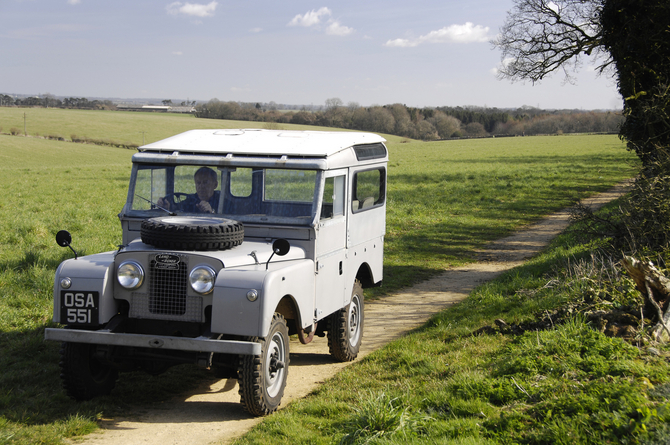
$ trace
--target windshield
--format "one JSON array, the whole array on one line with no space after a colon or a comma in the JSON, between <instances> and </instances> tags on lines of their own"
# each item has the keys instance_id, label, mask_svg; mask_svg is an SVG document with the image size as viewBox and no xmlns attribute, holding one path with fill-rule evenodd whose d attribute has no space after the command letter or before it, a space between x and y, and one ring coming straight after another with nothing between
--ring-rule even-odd
<instances>
[{"instance_id":1,"label":"windshield","mask_svg":"<svg viewBox=\"0 0 670 445\"><path fill-rule=\"evenodd\" d=\"M316 195L318 172L314 170L297 170L254 168L213 168L208 166L186 165L175 166L155 165L136 165L132 178L128 203L130 212L128 216L156 216L168 214L214 214L233 219L249 222L269 222L307 225L313 222L317 204Z\"/></svg>"}]
</instances>

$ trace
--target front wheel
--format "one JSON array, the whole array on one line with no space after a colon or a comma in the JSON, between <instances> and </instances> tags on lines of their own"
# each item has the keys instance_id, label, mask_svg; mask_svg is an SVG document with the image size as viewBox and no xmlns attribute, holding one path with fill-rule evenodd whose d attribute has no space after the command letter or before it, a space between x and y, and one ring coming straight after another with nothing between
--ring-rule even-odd
<instances>
[{"instance_id":1,"label":"front wheel","mask_svg":"<svg viewBox=\"0 0 670 445\"><path fill-rule=\"evenodd\" d=\"M68 396L78 401L90 400L95 397L110 394L114 387L118 376L118 371L107 364L100 361L94 355L95 345L78 343L64 342L61 346L61 360L60 364L62 384Z\"/></svg>"},{"instance_id":2,"label":"front wheel","mask_svg":"<svg viewBox=\"0 0 670 445\"><path fill-rule=\"evenodd\" d=\"M265 340L254 337L249 340L261 343L261 355L242 355L238 371L239 391L241 402L247 411L253 415L260 416L267 415L277 410L281 402L287 380L289 361L289 338L285 318L276 312L273 317L269 332Z\"/></svg>"},{"instance_id":3,"label":"front wheel","mask_svg":"<svg viewBox=\"0 0 670 445\"><path fill-rule=\"evenodd\" d=\"M336 359L343 362L352 361L357 357L361 344L363 335L364 315L364 297L362 285L359 280L356 280L353 287L351 300L348 306L332 314L329 321L328 342L330 354Z\"/></svg>"}]
</instances>

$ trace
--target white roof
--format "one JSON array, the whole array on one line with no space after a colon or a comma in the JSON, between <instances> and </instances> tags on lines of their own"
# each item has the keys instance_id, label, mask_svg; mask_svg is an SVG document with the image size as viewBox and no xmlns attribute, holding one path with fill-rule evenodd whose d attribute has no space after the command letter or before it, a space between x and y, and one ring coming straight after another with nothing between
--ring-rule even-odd
<instances>
[{"instance_id":1,"label":"white roof","mask_svg":"<svg viewBox=\"0 0 670 445\"><path fill-rule=\"evenodd\" d=\"M209 130L191 130L160 141L139 147L140 151L180 152L185 153L218 154L274 155L327 157L354 145L385 142L384 138L376 134L359 132L295 131L255 129L211 129Z\"/></svg>"}]
</instances>

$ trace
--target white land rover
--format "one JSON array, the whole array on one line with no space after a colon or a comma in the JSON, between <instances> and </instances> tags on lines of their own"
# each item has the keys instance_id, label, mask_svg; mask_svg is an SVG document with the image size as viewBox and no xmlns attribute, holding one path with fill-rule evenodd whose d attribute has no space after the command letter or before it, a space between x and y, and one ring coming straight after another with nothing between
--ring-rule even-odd
<instances>
[{"instance_id":1,"label":"white land rover","mask_svg":"<svg viewBox=\"0 0 670 445\"><path fill-rule=\"evenodd\" d=\"M331 355L338 361L352 361L359 352L364 328L364 287L381 285L385 226L386 186L388 154L382 137L374 134L349 132L246 130L193 130L142 147L135 153L126 204L119 215L123 231L123 245L113 251L65 260L56 271L54 291L54 320L66 326L46 330L45 338L62 342L61 376L67 394L82 401L112 392L119 372L140 369L156 375L177 364L194 363L214 370L222 377L238 379L242 405L253 415L266 415L279 408L289 370L289 336L295 334L303 344L327 335ZM61 246L70 246L71 235L63 230L56 237Z\"/></svg>"}]
</instances>

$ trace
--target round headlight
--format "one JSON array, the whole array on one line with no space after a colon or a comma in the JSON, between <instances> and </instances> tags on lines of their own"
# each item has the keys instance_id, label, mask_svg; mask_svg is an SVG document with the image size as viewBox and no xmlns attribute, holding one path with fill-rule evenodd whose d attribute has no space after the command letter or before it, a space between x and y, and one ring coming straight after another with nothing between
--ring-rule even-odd
<instances>
[{"instance_id":1,"label":"round headlight","mask_svg":"<svg viewBox=\"0 0 670 445\"><path fill-rule=\"evenodd\" d=\"M144 272L140 264L134 261L127 261L120 264L117 270L117 280L121 286L127 289L136 289L142 284L144 277Z\"/></svg>"},{"instance_id":2,"label":"round headlight","mask_svg":"<svg viewBox=\"0 0 670 445\"><path fill-rule=\"evenodd\" d=\"M208 266L203 265L197 266L191 271L189 277L190 284L194 291L201 294L207 294L213 290L216 274L214 270Z\"/></svg>"}]
</instances>

